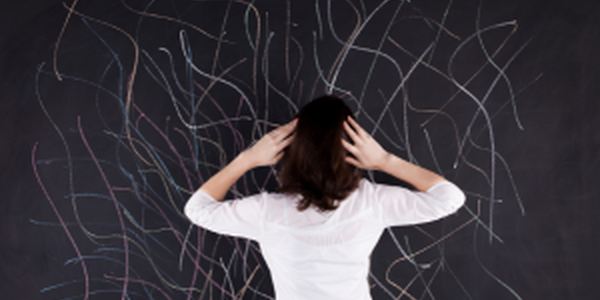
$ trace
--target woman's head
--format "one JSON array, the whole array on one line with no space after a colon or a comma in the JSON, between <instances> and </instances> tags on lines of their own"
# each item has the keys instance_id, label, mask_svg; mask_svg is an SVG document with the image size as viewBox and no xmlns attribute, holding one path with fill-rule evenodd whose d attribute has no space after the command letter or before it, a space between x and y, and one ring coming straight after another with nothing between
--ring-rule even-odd
<instances>
[{"instance_id":1,"label":"woman's head","mask_svg":"<svg viewBox=\"0 0 600 300\"><path fill-rule=\"evenodd\" d=\"M344 135L343 123L352 113L349 107L340 99L334 96L325 95L313 100L302 108L297 115L297 122L292 143L287 147L282 158L279 179L281 184L279 191L284 193L299 194L303 197L298 206L299 211L314 205L323 211L335 209L339 200L345 199L357 186L360 179L360 172L356 172L356 168L345 161L346 151L343 147L341 141Z\"/></svg>"}]
</instances>

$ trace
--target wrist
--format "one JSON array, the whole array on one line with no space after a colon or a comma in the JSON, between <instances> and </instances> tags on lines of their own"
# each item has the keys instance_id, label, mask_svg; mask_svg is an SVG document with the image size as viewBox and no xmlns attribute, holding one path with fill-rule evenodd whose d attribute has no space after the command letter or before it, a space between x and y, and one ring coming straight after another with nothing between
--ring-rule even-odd
<instances>
[{"instance_id":1,"label":"wrist","mask_svg":"<svg viewBox=\"0 0 600 300\"><path fill-rule=\"evenodd\" d=\"M378 165L374 166L376 167L376 170L386 172L387 168L391 165L395 156L392 154L388 152L385 152L381 157L379 161Z\"/></svg>"},{"instance_id":2,"label":"wrist","mask_svg":"<svg viewBox=\"0 0 600 300\"><path fill-rule=\"evenodd\" d=\"M242 152L231 162L234 164L240 169L245 172L250 170L256 167L256 162L253 161L253 156L249 154L247 150Z\"/></svg>"}]
</instances>

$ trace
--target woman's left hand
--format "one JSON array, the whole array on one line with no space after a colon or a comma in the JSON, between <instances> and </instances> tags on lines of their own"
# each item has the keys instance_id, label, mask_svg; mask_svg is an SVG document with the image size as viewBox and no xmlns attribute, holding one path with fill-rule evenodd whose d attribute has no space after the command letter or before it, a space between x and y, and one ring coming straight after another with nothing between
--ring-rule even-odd
<instances>
[{"instance_id":1,"label":"woman's left hand","mask_svg":"<svg viewBox=\"0 0 600 300\"><path fill-rule=\"evenodd\" d=\"M252 167L256 167L272 165L278 162L283 155L283 149L289 145L293 139L293 135L291 135L295 128L297 122L296 119L288 123L273 130L264 136L250 148L243 152L243 154L249 161Z\"/></svg>"}]
</instances>

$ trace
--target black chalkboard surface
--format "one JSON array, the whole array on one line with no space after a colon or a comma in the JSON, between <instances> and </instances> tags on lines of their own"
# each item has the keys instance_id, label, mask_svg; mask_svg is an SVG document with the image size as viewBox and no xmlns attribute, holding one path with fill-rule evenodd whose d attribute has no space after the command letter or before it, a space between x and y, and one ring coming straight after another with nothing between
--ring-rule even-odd
<instances>
[{"instance_id":1,"label":"black chalkboard surface","mask_svg":"<svg viewBox=\"0 0 600 300\"><path fill-rule=\"evenodd\" d=\"M600 12L598 1L568 1L384 0L244 1L138 0L104 1L91 0L53 1L28 0L6 4L0 12L0 164L0 294L2 299L273 299L270 274L256 242L215 234L191 225L181 213L185 200L201 183L268 130L291 119L299 107L321 94L341 95L354 110L360 123L391 152L438 172L459 185L467 195L467 203L457 214L430 224L386 230L373 254L369 280L373 299L597 299L599 238L597 234L600 190L599 150ZM253 170L235 185L229 198L277 187L271 168ZM374 181L401 184L379 173L364 173Z\"/></svg>"}]
</instances>

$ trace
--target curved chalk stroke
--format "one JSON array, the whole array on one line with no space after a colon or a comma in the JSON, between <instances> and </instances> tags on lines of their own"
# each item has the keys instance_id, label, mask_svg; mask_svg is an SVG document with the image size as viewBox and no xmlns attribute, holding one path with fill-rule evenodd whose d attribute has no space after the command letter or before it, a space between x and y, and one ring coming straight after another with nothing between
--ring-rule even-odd
<instances>
[{"instance_id":1,"label":"curved chalk stroke","mask_svg":"<svg viewBox=\"0 0 600 300\"><path fill-rule=\"evenodd\" d=\"M40 151L45 146L36 144L31 153L32 168L55 219L30 221L45 231L62 230L69 240L70 257L62 267L69 272L39 291L48 299L274 299L268 269L255 242L235 237L220 236L189 224L182 212L187 197L211 175L272 128L291 120L301 106L322 93L334 93L347 100L361 122L388 150L438 172L463 187L468 197L466 207L455 215L436 223L387 229L373 255L369 279L375 299L474 299L480 285L474 278L493 284L508 298L521 299L520 292L485 260L486 250L504 242L495 225L510 221L496 218L495 206L516 203L515 216L526 216L516 181L511 174L511 164L499 151L497 133L505 123L520 124L517 107L522 86L511 80L510 69L528 43L506 46L516 29L516 21L493 22L482 17L485 5L459 21L469 23L468 30L452 17L460 9L454 0L431 7L416 1L258 1L130 0L112 3L94 0L81 0L64 5L65 13L50 61L39 62L34 87L39 105L56 134L61 153ZM230 197L238 197L277 187L275 167L250 171L231 190ZM50 173L63 174L65 187L48 188ZM55 108L77 104L83 109L71 115ZM372 173L368 175L382 182L395 181ZM468 272L459 264L468 260ZM66 198L69 205L55 205ZM77 63L83 58L89 63L85 66ZM472 247L462 247L467 239Z\"/></svg>"}]
</instances>

